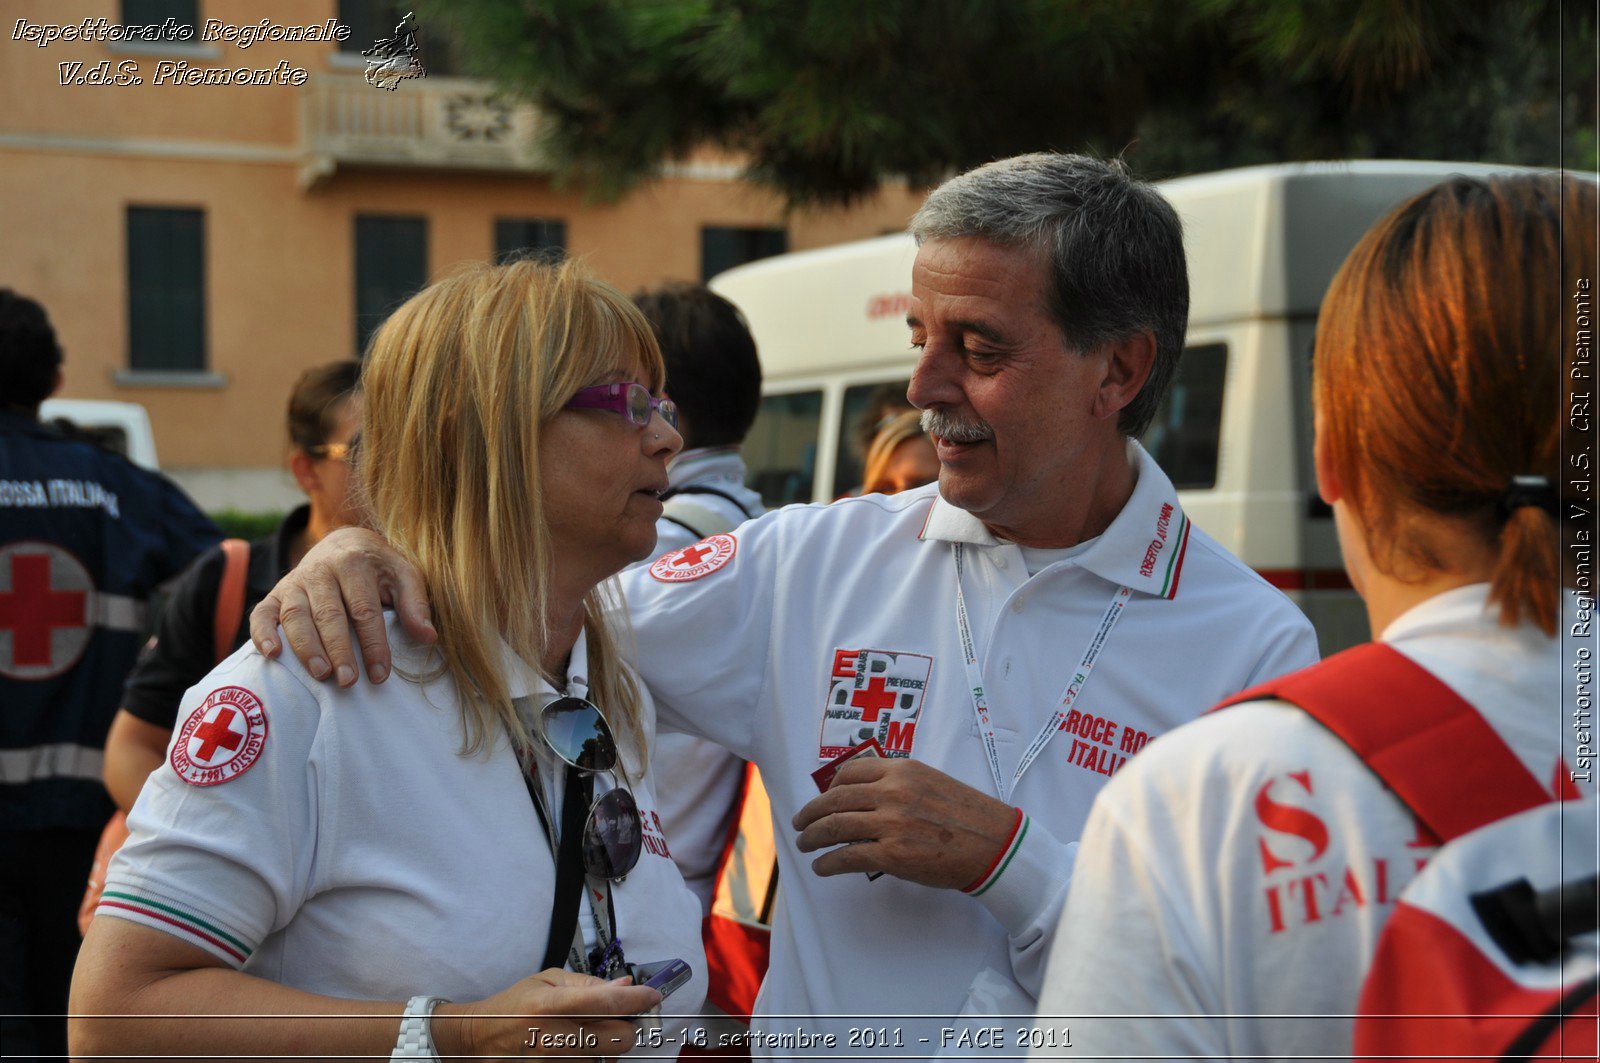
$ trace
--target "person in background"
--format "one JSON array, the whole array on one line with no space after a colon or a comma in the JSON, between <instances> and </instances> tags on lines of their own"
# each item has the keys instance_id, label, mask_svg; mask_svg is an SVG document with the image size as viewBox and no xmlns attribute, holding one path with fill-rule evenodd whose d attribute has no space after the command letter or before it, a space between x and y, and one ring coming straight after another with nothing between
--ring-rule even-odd
<instances>
[{"instance_id":1,"label":"person in background","mask_svg":"<svg viewBox=\"0 0 1600 1063\"><path fill-rule=\"evenodd\" d=\"M244 596L235 631L225 647L228 653L248 640L247 614L284 574L295 566L310 547L333 529L358 522L360 509L352 471L355 444L360 428L360 400L356 392L361 363L347 360L308 369L296 381L288 402L289 468L308 501L290 512L270 536L250 542ZM209 673L219 659L216 630L217 602L226 558L220 548L205 552L175 584L160 619L156 638L145 648L123 688L122 707L114 718L106 744L104 783L118 807L125 812L132 807L146 778L165 758L182 694Z\"/></svg>"},{"instance_id":2,"label":"person in background","mask_svg":"<svg viewBox=\"0 0 1600 1063\"><path fill-rule=\"evenodd\" d=\"M0 1040L8 1057L58 1057L66 1054L64 1011L79 939L75 915L99 836L113 807L101 782L102 750L125 678L145 638L147 601L154 592L221 537L213 523L170 480L89 442L70 438L38 421L39 406L62 385L62 351L48 316L37 301L0 288L0 706L0 971Z\"/></svg>"},{"instance_id":3,"label":"person in background","mask_svg":"<svg viewBox=\"0 0 1600 1063\"><path fill-rule=\"evenodd\" d=\"M842 448L838 456L840 478L845 480L860 473L860 478L843 497L852 497L864 493L861 485L865 478L864 469L873 440L901 414L919 412L907 399L908 381L892 381L881 384L868 395L865 406L857 416L849 440L848 451Z\"/></svg>"},{"instance_id":4,"label":"person in background","mask_svg":"<svg viewBox=\"0 0 1600 1063\"><path fill-rule=\"evenodd\" d=\"M684 448L669 465L670 488L662 500L666 509L658 526L657 555L669 552L719 532L726 532L766 511L759 494L745 486L746 469L739 450L760 409L762 371L754 340L738 308L703 285L677 282L634 294L633 299L656 333L666 367L669 391L677 405Z\"/></svg>"},{"instance_id":5,"label":"person in background","mask_svg":"<svg viewBox=\"0 0 1600 1063\"><path fill-rule=\"evenodd\" d=\"M907 398L908 381L897 381L883 384L871 393L866 406L858 417L851 442L854 453L864 462L874 440L897 416L909 412L919 412Z\"/></svg>"},{"instance_id":6,"label":"person in background","mask_svg":"<svg viewBox=\"0 0 1600 1063\"><path fill-rule=\"evenodd\" d=\"M939 462L933 443L922 426L921 412L913 410L895 417L879 431L868 449L861 493L894 494L933 482L939 477Z\"/></svg>"},{"instance_id":7,"label":"person in background","mask_svg":"<svg viewBox=\"0 0 1600 1063\"><path fill-rule=\"evenodd\" d=\"M1352 658L1365 675L1384 666L1386 691L1422 679L1441 681L1507 746L1527 778L1504 778L1557 800L1595 793L1590 771L1575 779L1568 756L1561 632L1574 632L1575 603L1562 589L1556 515L1563 491L1564 382L1581 379L1573 310L1562 293L1584 292L1595 264L1600 198L1592 182L1548 174L1450 180L1402 204L1367 233L1338 272L1319 311L1314 360L1315 464L1321 497L1330 504L1350 581L1364 600L1376 644L1350 651L1277 684L1154 741L1102 790L1083 833L1078 864L1038 1002L1041 1026L1053 1016L1138 1015L1158 1018L1072 1022L1073 1054L1180 1058L1349 1058L1358 994L1398 895L1433 853L1437 841L1351 748L1288 697L1316 677L1351 688ZM1459 726L1437 744L1443 771L1455 770L1471 735ZM1439 712L1412 693L1380 713ZM1458 770L1478 772L1483 761L1467 758Z\"/></svg>"}]
</instances>

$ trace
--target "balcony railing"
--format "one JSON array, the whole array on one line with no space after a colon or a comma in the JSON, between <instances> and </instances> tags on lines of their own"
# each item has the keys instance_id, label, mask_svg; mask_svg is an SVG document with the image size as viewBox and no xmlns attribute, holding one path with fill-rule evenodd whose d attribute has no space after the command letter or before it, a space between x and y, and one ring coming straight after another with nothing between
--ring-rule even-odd
<instances>
[{"instance_id":1,"label":"balcony railing","mask_svg":"<svg viewBox=\"0 0 1600 1063\"><path fill-rule=\"evenodd\" d=\"M310 160L304 179L312 184L343 164L534 172L547 169L533 151L538 117L534 107L501 100L486 83L470 78L433 77L404 80L393 91L369 85L362 76L329 74L313 78L304 97L303 126Z\"/></svg>"}]
</instances>

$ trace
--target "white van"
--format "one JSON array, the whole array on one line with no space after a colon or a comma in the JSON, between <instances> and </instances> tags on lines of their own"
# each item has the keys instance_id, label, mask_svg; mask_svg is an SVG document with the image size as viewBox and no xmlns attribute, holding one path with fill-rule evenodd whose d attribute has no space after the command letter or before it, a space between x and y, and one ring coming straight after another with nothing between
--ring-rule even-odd
<instances>
[{"instance_id":1,"label":"white van","mask_svg":"<svg viewBox=\"0 0 1600 1063\"><path fill-rule=\"evenodd\" d=\"M136 464L151 470L158 469L154 436L148 413L142 405L135 403L101 400L47 399L40 406L39 419L47 423L58 420L70 421L75 429L106 447L124 455Z\"/></svg>"},{"instance_id":2,"label":"white van","mask_svg":"<svg viewBox=\"0 0 1600 1063\"><path fill-rule=\"evenodd\" d=\"M1252 167L1174 180L1159 186L1183 219L1191 289L1188 341L1172 390L1142 440L1172 479L1192 520L1299 603L1317 627L1325 655L1368 638L1365 615L1343 572L1331 518L1316 495L1311 456L1310 358L1319 302L1338 266L1368 226L1398 202L1455 174L1480 176L1514 167L1393 160ZM898 235L767 259L720 274L710 286L744 310L758 345L765 378L762 411L744 447L751 483L771 505L835 499L859 484L860 458L850 441L872 394L887 382L906 382L915 361L905 323L915 247L909 235Z\"/></svg>"}]
</instances>

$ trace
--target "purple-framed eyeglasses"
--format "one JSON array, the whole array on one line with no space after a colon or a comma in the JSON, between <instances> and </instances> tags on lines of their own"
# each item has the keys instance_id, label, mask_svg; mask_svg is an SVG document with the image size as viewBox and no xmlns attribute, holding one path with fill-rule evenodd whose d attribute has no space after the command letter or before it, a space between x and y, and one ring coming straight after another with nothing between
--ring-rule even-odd
<instances>
[{"instance_id":1,"label":"purple-framed eyeglasses","mask_svg":"<svg viewBox=\"0 0 1600 1063\"><path fill-rule=\"evenodd\" d=\"M663 419L676 429L678 421L677 407L669 398L655 398L646 387L635 382L610 383L580 388L564 406L570 409L604 409L623 415L638 427L647 427L654 412L659 411Z\"/></svg>"}]
</instances>

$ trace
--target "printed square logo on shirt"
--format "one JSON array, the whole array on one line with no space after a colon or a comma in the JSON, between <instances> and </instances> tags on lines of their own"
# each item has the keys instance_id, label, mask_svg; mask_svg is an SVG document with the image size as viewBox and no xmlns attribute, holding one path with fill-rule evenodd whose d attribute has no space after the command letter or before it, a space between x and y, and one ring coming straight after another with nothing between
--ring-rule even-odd
<instances>
[{"instance_id":1,"label":"printed square logo on shirt","mask_svg":"<svg viewBox=\"0 0 1600 1063\"><path fill-rule=\"evenodd\" d=\"M887 757L907 757L911 754L915 731L931 674L933 657L901 651L869 649L835 649L831 655L827 697L823 709L818 760L828 761L869 739L877 740Z\"/></svg>"}]
</instances>

